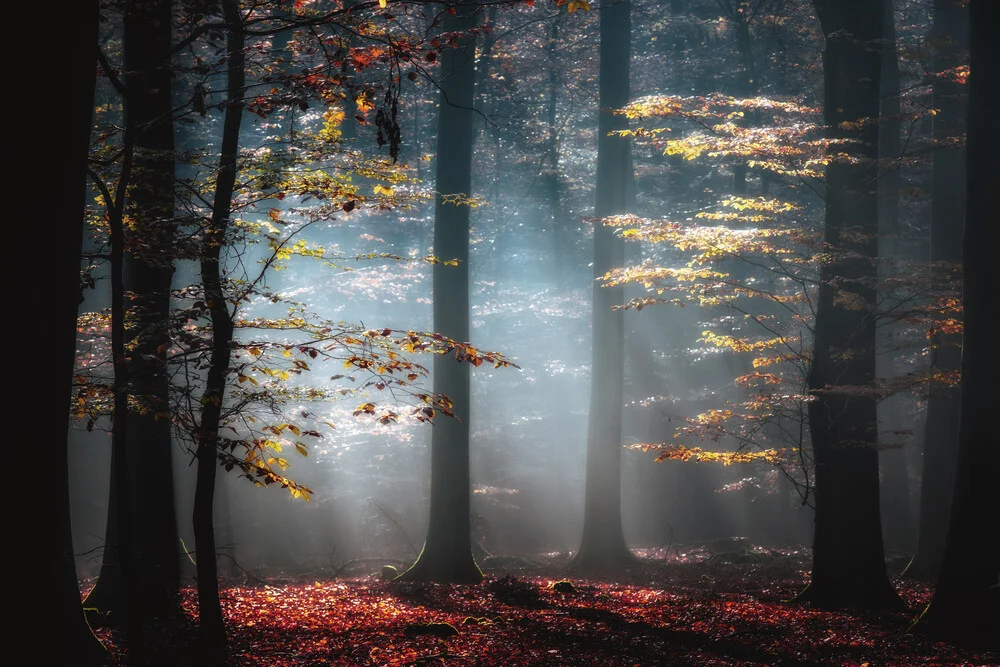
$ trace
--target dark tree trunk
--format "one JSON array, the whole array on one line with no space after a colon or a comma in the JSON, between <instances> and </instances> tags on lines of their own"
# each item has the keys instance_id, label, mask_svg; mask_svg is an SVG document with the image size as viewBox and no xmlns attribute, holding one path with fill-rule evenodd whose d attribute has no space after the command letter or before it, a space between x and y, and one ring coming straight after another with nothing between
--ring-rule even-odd
<instances>
[{"instance_id":1,"label":"dark tree trunk","mask_svg":"<svg viewBox=\"0 0 1000 667\"><path fill-rule=\"evenodd\" d=\"M444 14L441 26L443 31L463 33L457 46L442 53L437 143L434 254L443 260L458 259L458 266L434 265L433 270L433 315L435 331L460 342L469 340L469 206L444 202L443 195L470 196L471 190L472 154L474 141L475 37L470 31L476 26L476 5L470 1L455 4L455 15ZM415 563L401 577L411 580L457 583L478 583L483 576L472 555L469 421L470 417L470 366L447 356L435 356L433 368L434 392L448 396L453 402L456 419L440 417L432 430L430 512L426 541Z\"/></svg>"},{"instance_id":2,"label":"dark tree trunk","mask_svg":"<svg viewBox=\"0 0 1000 667\"><path fill-rule=\"evenodd\" d=\"M133 474L128 465L128 450L129 372L125 349L124 227L123 202L125 189L130 181L133 155L132 136L126 121L122 164L118 190L113 197L107 196L109 211L111 315L111 351L114 371L113 400L112 452L116 507L117 549L121 588L114 602L118 624L125 623L130 661L138 665L145 664L147 655L145 643L142 638L147 621L138 588L133 521L133 503L130 488Z\"/></svg>"},{"instance_id":3,"label":"dark tree trunk","mask_svg":"<svg viewBox=\"0 0 1000 667\"><path fill-rule=\"evenodd\" d=\"M546 141L542 172L545 196L549 206L548 222L553 243L552 251L556 261L556 274L562 281L567 274L567 261L570 257L573 245L568 227L568 219L563 213L562 193L563 184L560 172L557 115L560 77L557 50L559 39L560 16L552 20L547 48L548 68L546 118Z\"/></svg>"},{"instance_id":4,"label":"dark tree trunk","mask_svg":"<svg viewBox=\"0 0 1000 667\"><path fill-rule=\"evenodd\" d=\"M178 545L171 452L169 393L166 352L170 345L169 321L174 233L174 141L172 115L170 55L172 2L165 0L138 4L131 2L124 17L124 72L128 96L125 102L127 130L132 140L133 158L126 212L135 225L133 250L123 256L124 288L133 298L125 305L131 317L130 329L124 333L131 347L126 357L130 382L129 390L136 400L127 412L127 442L132 530L134 534L136 578L145 617L176 614L179 583ZM116 478L113 474L109 505L109 525L105 540L106 550L98 583L87 599L87 604L105 612L118 596L118 530L111 520L118 521Z\"/></svg>"},{"instance_id":5,"label":"dark tree trunk","mask_svg":"<svg viewBox=\"0 0 1000 667\"><path fill-rule=\"evenodd\" d=\"M170 292L173 270L175 228L174 207L174 131L172 119L171 14L174 3L169 0L135 3L134 11L127 13L125 33L125 59L128 124L134 126L135 158L129 209L138 229L141 250L125 257L125 288L135 295L130 309L135 317L128 360L132 392L140 406L129 409L128 450L133 460L136 520L137 577L145 613L151 617L174 614L178 611L179 574L177 520L175 511L169 392L166 358L170 343Z\"/></svg>"},{"instance_id":6,"label":"dark tree trunk","mask_svg":"<svg viewBox=\"0 0 1000 667\"><path fill-rule=\"evenodd\" d=\"M597 280L611 269L624 265L624 241L598 220L594 234L592 367L588 426L584 523L581 546L571 565L580 572L611 574L637 562L624 541L621 511L621 452L624 369L624 349L623 312L611 309L624 301L624 287L605 288ZM598 150L595 216L601 218L628 212L634 195L633 172L629 139L608 134L628 127L628 120L612 111L628 104L630 91L629 77L631 45L630 1L621 0L603 7L600 14L600 45Z\"/></svg>"},{"instance_id":7,"label":"dark tree trunk","mask_svg":"<svg viewBox=\"0 0 1000 667\"><path fill-rule=\"evenodd\" d=\"M807 387L815 398L809 405L809 419L815 462L815 524L812 581L799 598L822 607L886 608L902 606L886 574L880 517L876 406L873 383L875 374L875 287L878 232L878 123L881 72L882 4L861 0L814 0L827 41L823 57L825 82L824 114L830 138L853 138L855 143L835 148L851 152L853 161L832 161L827 168L825 241L831 258L822 265L814 328L815 340ZM860 129L847 133L840 124L862 122Z\"/></svg>"},{"instance_id":8,"label":"dark tree trunk","mask_svg":"<svg viewBox=\"0 0 1000 667\"><path fill-rule=\"evenodd\" d=\"M740 62L740 71L737 84L737 94L747 99L755 96L759 88L758 76L753 56L752 43L748 12L750 8L741 6L739 3L726 4L731 9L730 16L735 25ZM748 168L746 162L740 161L734 167L734 193L743 196L746 192L746 183ZM742 125L748 127L754 124L749 116L740 121Z\"/></svg>"},{"instance_id":9,"label":"dark tree trunk","mask_svg":"<svg viewBox=\"0 0 1000 667\"><path fill-rule=\"evenodd\" d=\"M80 276L87 178L86 171L92 124L98 36L98 2L90 1L68 4L48 26L53 43L75 55L63 63L62 75L69 88L46 86L48 103L60 105L63 115L48 131L61 156L53 165L44 151L44 164L37 165L51 174L50 192L54 194L47 203L47 215L54 225L47 252L40 255L38 271L50 279L29 281L30 304L48 304L51 319L41 330L46 353L41 358L41 369L32 360L32 371L46 377L41 394L31 394L31 409L34 416L32 435L39 445L39 463L48 471L47 486L52 489L52 497L38 505L38 514L32 515L33 529L44 530L47 538L39 565L41 589L37 606L55 625L48 629L57 640L46 645L47 658L55 664L97 665L111 662L108 654L91 631L82 609L73 549L70 510L68 457L68 418L74 372L78 308L81 299Z\"/></svg>"},{"instance_id":10,"label":"dark tree trunk","mask_svg":"<svg viewBox=\"0 0 1000 667\"><path fill-rule=\"evenodd\" d=\"M344 100L344 120L341 126L342 138L348 142L352 142L357 139L358 122L356 118L358 111L357 105L355 101L356 88L353 84L353 82L349 82L347 87L346 96ZM357 0L344 0L343 5L345 12L345 21L351 21L350 11L357 5ZM353 46L357 46L352 32L346 37L346 46L348 50Z\"/></svg>"},{"instance_id":11,"label":"dark tree trunk","mask_svg":"<svg viewBox=\"0 0 1000 667\"><path fill-rule=\"evenodd\" d=\"M230 361L234 324L222 282L221 250L226 240L238 167L237 162L242 116L245 102L244 33L238 0L222 0L222 7L227 28L227 94L220 159L211 218L205 231L200 267L212 328L210 362L201 403L203 407L197 445L197 473L193 515L198 588L199 636L206 662L217 665L225 661L226 633L220 604L213 508L218 462L219 427Z\"/></svg>"},{"instance_id":12,"label":"dark tree trunk","mask_svg":"<svg viewBox=\"0 0 1000 667\"><path fill-rule=\"evenodd\" d=\"M1000 101L996 80L1000 73L996 49L997 14L995 4L986 0L972 0L967 154L968 191L963 244L963 287L964 327L961 362L961 407L957 468L950 519L938 583L931 602L921 619L924 628L941 637L1000 650L1000 534L996 527L999 505L995 485L1000 469L1000 450L997 446L994 395L1000 366L995 348L995 326L992 322L991 303L1000 289L994 254L1000 237L996 223L1000 177L994 163L1000 144L994 117Z\"/></svg>"},{"instance_id":13,"label":"dark tree trunk","mask_svg":"<svg viewBox=\"0 0 1000 667\"><path fill-rule=\"evenodd\" d=\"M967 102L965 87L945 77L936 77L932 86L933 106L940 111L932 119L935 148L932 157L931 245L930 250L932 290L937 296L956 295L961 268L962 252L961 226L965 209L965 149L950 143L961 140L964 133ZM927 419L925 425L918 540L917 549L905 575L934 582L940 570L955 475L961 397L959 388L952 383L932 379L929 388ZM953 0L935 0L931 40L935 73L961 65L968 47L969 10ZM961 363L961 337L954 334L937 333L932 340L932 371L944 375L957 373Z\"/></svg>"},{"instance_id":14,"label":"dark tree trunk","mask_svg":"<svg viewBox=\"0 0 1000 667\"><path fill-rule=\"evenodd\" d=\"M879 286L883 290L887 279L898 273L895 266L899 259L899 193L902 181L898 161L902 150L900 112L900 77L893 6L893 0L886 0L885 5L885 40L882 58L882 96L879 138L880 175L878 190L879 204ZM881 506L886 550L911 554L915 541L915 530L910 499L909 484L904 446L906 439L900 433L904 428L904 396L890 395L880 402L878 408L881 479ZM879 378L890 378L898 374L894 365L896 341L900 339L901 326L884 322L881 327L876 373ZM892 307L891 292L879 301Z\"/></svg>"}]
</instances>

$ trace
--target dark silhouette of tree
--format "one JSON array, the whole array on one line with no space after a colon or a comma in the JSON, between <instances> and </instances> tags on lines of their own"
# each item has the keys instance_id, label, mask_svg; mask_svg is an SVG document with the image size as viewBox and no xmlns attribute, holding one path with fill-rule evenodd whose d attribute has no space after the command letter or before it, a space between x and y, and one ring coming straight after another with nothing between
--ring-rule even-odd
<instances>
[{"instance_id":1,"label":"dark silhouette of tree","mask_svg":"<svg viewBox=\"0 0 1000 667\"><path fill-rule=\"evenodd\" d=\"M885 37L882 58L882 97L879 128L880 175L878 188L879 204L879 285L884 291L879 300L889 304L883 311L896 305L890 290L885 290L887 280L899 271L892 269L900 258L900 191L903 183L899 158L903 148L901 138L900 72L893 0L883 3L886 14L884 23ZM887 550L911 554L916 532L912 513L904 447L895 446L893 435L906 428L903 396L894 393L878 403L879 421L880 463L882 482L881 501L884 538ZM890 378L898 375L895 365L895 353L903 328L900 324L881 323L877 355L877 378Z\"/></svg>"},{"instance_id":2,"label":"dark silhouette of tree","mask_svg":"<svg viewBox=\"0 0 1000 667\"><path fill-rule=\"evenodd\" d=\"M460 34L456 46L442 52L437 142L434 253L441 260L458 260L457 267L438 263L433 268L433 326L435 332L461 342L469 340L469 230L470 208L460 200L471 195L472 154L474 145L475 37L470 31L476 26L476 5L470 1L451 4L454 13L442 13L441 27L444 32ZM476 584L483 576L472 555L470 457L470 365L456 362L450 355L439 355L434 358L433 373L434 392L451 398L456 419L444 418L436 422L432 431L430 509L428 531L423 548L416 561L401 577L410 580Z\"/></svg>"},{"instance_id":3,"label":"dark silhouette of tree","mask_svg":"<svg viewBox=\"0 0 1000 667\"><path fill-rule=\"evenodd\" d=\"M169 393L166 352L170 346L169 321L174 249L174 153L171 51L171 2L159 0L147 3L128 3L124 16L124 70L126 125L132 156L125 210L132 224L130 251L123 254L123 287L131 297L124 305L132 316L125 332L129 345L125 360L129 377L128 390L135 400L127 406L128 456L131 521L135 539L136 581L144 618L176 613L179 584L178 545L171 457ZM85 605L103 612L113 611L115 599L119 597L117 484L113 473L109 502L108 523L101 574Z\"/></svg>"},{"instance_id":4,"label":"dark silhouette of tree","mask_svg":"<svg viewBox=\"0 0 1000 667\"><path fill-rule=\"evenodd\" d=\"M959 422L958 456L952 505L941 569L934 595L920 621L927 630L940 636L1000 650L1000 531L995 530L998 506L995 484L1000 467L1000 450L997 446L994 397L996 380L1000 371L993 343L995 337L988 306L1000 289L994 251L1000 238L996 224L997 194L1000 190L1000 174L994 164L1000 142L994 117L1000 100L996 77L1000 74L996 50L997 13L995 4L981 0L972 0L970 7L970 77L968 83L968 112L966 163L968 186L962 250L962 295L964 322L961 361L961 410Z\"/></svg>"},{"instance_id":5,"label":"dark silhouette of tree","mask_svg":"<svg viewBox=\"0 0 1000 667\"><path fill-rule=\"evenodd\" d=\"M47 486L52 489L50 498L30 514L35 530L44 531L45 538L39 564L41 589L36 603L53 625L47 627L55 639L46 646L46 658L56 664L98 665L110 662L108 654L91 631L82 610L72 542L68 464L68 415L74 371L77 321L81 283L80 274L87 176L87 163L93 114L99 15L97 2L78 2L60 9L57 19L48 24L48 38L74 56L60 62L60 73L68 84L55 90L45 83L62 109L62 117L47 130L60 158L54 161L50 152L39 152L50 179L46 186L49 196L45 213L53 225L46 252L35 260L35 268L49 280L29 281L30 304L47 304L48 320L39 332L45 352L32 370L45 378L31 394L32 436L38 444L37 457L48 472Z\"/></svg>"},{"instance_id":6,"label":"dark silhouette of tree","mask_svg":"<svg viewBox=\"0 0 1000 667\"><path fill-rule=\"evenodd\" d=\"M193 514L198 589L199 639L206 661L211 664L223 664L226 647L226 632L220 604L213 511L219 452L219 428L231 355L234 326L223 284L223 270L220 259L230 218L237 173L241 123L245 102L244 28L237 0L223 0L221 6L226 27L226 61L227 83L224 121L219 168L217 173L212 211L204 232L200 268L205 297L211 320L211 351L204 392L201 398L202 411L197 437L197 472Z\"/></svg>"},{"instance_id":7,"label":"dark silhouette of tree","mask_svg":"<svg viewBox=\"0 0 1000 667\"><path fill-rule=\"evenodd\" d=\"M830 258L821 267L818 299L815 306L814 345L807 386L815 398L809 405L808 415L815 460L815 524L812 581L799 597L823 607L885 608L902 605L886 574L879 507L879 483L876 404L873 389L875 374L875 285L878 244L878 127L884 10L882 4L858 0L847 1L813 0L827 41L824 52L824 118L830 138L850 141L832 148L849 153L850 160L833 159L826 168L826 217L824 238Z\"/></svg>"},{"instance_id":8,"label":"dark silhouette of tree","mask_svg":"<svg viewBox=\"0 0 1000 667\"><path fill-rule=\"evenodd\" d=\"M613 268L624 265L624 241L609 227L600 222L600 218L627 213L631 207L634 191L631 144L628 138L609 134L628 127L628 119L613 112L628 104L630 92L629 76L631 47L630 1L623 0L603 6L600 11L600 45L598 151L595 206L594 263L592 358L585 491L584 522L581 546L572 563L574 569L584 572L615 571L637 562L624 542L621 512L621 455L622 413L624 398L624 331L623 312L612 308L624 302L624 287L603 287L597 279Z\"/></svg>"},{"instance_id":9,"label":"dark silhouette of tree","mask_svg":"<svg viewBox=\"0 0 1000 667\"><path fill-rule=\"evenodd\" d=\"M932 161L931 241L930 248L932 293L936 296L955 294L961 269L962 249L961 223L965 209L965 151L960 142L965 131L966 101L965 85L957 81L954 72L945 71L962 65L968 49L969 11L963 3L952 0L936 0L930 39L933 61L932 106L939 111L932 119L934 146ZM949 500L952 496L957 448L960 390L948 376L958 371L961 361L961 336L939 331L934 333L932 341L932 378L930 382L925 429L917 549L905 572L907 576L934 581L940 570L949 515Z\"/></svg>"}]
</instances>

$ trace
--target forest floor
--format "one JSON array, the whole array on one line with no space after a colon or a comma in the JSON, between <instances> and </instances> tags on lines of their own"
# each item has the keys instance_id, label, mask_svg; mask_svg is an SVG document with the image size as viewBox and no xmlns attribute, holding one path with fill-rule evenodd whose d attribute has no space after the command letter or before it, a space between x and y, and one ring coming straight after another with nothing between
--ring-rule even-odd
<instances>
[{"instance_id":1,"label":"forest floor","mask_svg":"<svg viewBox=\"0 0 1000 667\"><path fill-rule=\"evenodd\" d=\"M909 626L931 598L929 586L898 579L893 582L906 604L906 612L868 615L828 612L789 602L807 583L809 560L804 552L753 547L715 554L703 546L674 552L611 582L565 577L565 555L554 554L533 559L487 559L485 582L474 586L402 583L382 580L380 564L360 562L341 567L339 578L247 577L221 590L229 635L229 663L235 667L334 667L343 665L580 666L819 666L855 667L965 665L978 667L1000 664L1000 653L963 649L910 632ZM196 592L184 590L183 607L188 611L187 630L168 625L157 629L153 642L174 647L180 654L179 663L193 665L190 627L196 620ZM109 629L96 630L118 658L124 653Z\"/></svg>"}]
</instances>

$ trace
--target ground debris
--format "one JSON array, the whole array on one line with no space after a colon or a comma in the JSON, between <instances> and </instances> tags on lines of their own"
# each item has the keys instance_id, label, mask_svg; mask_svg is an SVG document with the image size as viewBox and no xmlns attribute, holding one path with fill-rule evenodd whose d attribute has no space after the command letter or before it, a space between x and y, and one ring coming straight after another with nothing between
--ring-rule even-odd
<instances>
[{"instance_id":1,"label":"ground debris","mask_svg":"<svg viewBox=\"0 0 1000 667\"><path fill-rule=\"evenodd\" d=\"M364 665L398 667L426 664L478 665L482 667L553 665L620 667L640 665L764 667L849 666L1000 665L1000 654L965 649L909 632L909 626L930 599L931 587L902 579L895 583L908 608L902 613L875 615L824 611L788 602L808 581L808 559L788 556L760 563L721 563L708 558L673 560L649 568L643 579L630 584L574 578L575 596L557 591L561 569L552 570L551 577L492 576L478 585L404 584L369 576L278 585L226 587L221 592L229 639L229 667L308 667L312 665ZM124 664L125 652L110 629L97 629L99 635ZM184 589L182 602L194 626L197 607L196 591Z\"/></svg>"}]
</instances>

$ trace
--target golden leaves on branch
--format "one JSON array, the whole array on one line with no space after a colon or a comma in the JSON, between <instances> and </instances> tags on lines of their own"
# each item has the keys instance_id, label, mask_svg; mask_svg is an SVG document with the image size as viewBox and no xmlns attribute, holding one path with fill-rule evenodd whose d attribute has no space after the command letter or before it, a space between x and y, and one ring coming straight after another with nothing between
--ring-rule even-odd
<instances>
[{"instance_id":1,"label":"golden leaves on branch","mask_svg":"<svg viewBox=\"0 0 1000 667\"><path fill-rule=\"evenodd\" d=\"M719 451L707 450L700 447L689 447L682 445L668 445L643 443L628 446L627 448L643 451L659 451L654 461L658 462L669 461L692 461L714 463L719 463L725 466L736 464L761 463L777 463L780 459L780 452L775 449L768 449L757 451Z\"/></svg>"},{"instance_id":2,"label":"golden leaves on branch","mask_svg":"<svg viewBox=\"0 0 1000 667\"><path fill-rule=\"evenodd\" d=\"M718 334L707 330L702 332L702 336L699 340L715 347L726 348L736 352L745 352L767 350L782 346L788 346L791 342L798 342L798 337L776 337L769 339L752 340L745 338L736 338L731 336Z\"/></svg>"}]
</instances>

